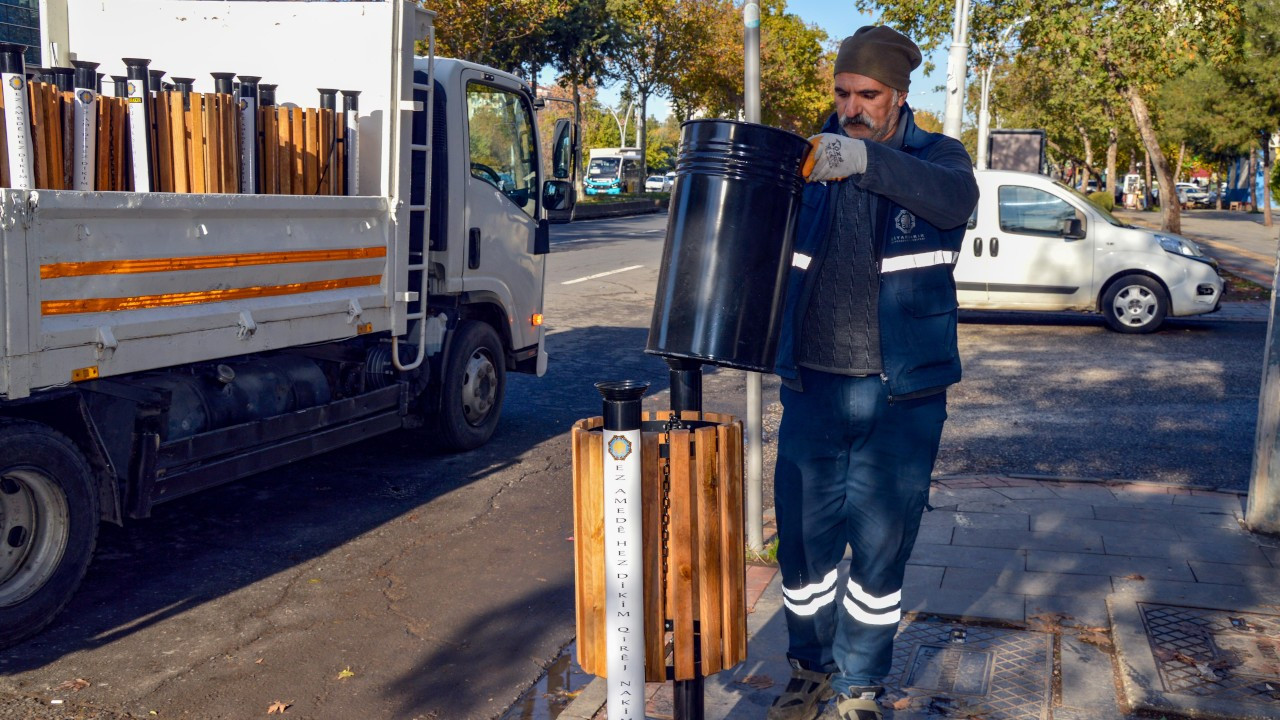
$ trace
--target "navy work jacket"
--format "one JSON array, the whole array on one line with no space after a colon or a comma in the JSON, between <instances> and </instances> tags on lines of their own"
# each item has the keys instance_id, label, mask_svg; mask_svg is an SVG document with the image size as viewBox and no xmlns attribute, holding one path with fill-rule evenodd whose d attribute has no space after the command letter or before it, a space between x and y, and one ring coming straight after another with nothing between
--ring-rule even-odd
<instances>
[{"instance_id":1,"label":"navy work jacket","mask_svg":"<svg viewBox=\"0 0 1280 720\"><path fill-rule=\"evenodd\" d=\"M957 299L952 271L960 252L967 221L979 199L970 156L958 140L917 128L910 108L904 103L900 122L904 124L900 151L876 142L867 142L867 171L846 180L873 194L871 224L880 280L878 313L883 374L891 397L916 397L940 391L962 378L957 343ZM788 279L774 372L791 385L799 383L794 353L811 294L827 250L827 239L838 195L838 182L807 182L797 223L793 260ZM831 116L821 132L841 133L836 115Z\"/></svg>"}]
</instances>

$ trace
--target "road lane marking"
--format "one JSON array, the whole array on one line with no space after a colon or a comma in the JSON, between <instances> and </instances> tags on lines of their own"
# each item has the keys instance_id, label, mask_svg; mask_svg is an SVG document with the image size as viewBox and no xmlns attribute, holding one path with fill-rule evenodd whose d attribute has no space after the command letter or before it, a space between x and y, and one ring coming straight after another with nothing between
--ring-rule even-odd
<instances>
[{"instance_id":1,"label":"road lane marking","mask_svg":"<svg viewBox=\"0 0 1280 720\"><path fill-rule=\"evenodd\" d=\"M637 269L644 267L643 265L635 265L619 269L595 274L588 276L562 282L561 285L567 285L574 284L624 272Z\"/></svg>"}]
</instances>

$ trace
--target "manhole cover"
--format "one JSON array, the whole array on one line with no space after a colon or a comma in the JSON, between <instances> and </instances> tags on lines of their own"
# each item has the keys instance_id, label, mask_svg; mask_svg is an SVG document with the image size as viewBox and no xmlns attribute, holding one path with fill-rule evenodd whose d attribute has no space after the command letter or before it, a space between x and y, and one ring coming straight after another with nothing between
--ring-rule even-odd
<instances>
[{"instance_id":1,"label":"manhole cover","mask_svg":"<svg viewBox=\"0 0 1280 720\"><path fill-rule=\"evenodd\" d=\"M936 710L945 715L979 717L989 720L1048 720L1052 695L1052 636L1046 633L976 626L935 621L903 622L899 629L891 672L885 680L889 704L911 695L919 699L912 707L919 709Z\"/></svg>"},{"instance_id":2,"label":"manhole cover","mask_svg":"<svg viewBox=\"0 0 1280 720\"><path fill-rule=\"evenodd\" d=\"M1280 710L1280 616L1150 603L1138 603L1144 626L1165 692L1258 704Z\"/></svg>"}]
</instances>

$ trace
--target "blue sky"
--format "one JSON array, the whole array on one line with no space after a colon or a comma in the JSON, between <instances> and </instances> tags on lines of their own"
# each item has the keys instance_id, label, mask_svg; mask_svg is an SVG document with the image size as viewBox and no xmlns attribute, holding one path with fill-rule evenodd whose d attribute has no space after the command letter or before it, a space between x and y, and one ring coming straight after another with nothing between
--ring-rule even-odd
<instances>
[{"instance_id":1,"label":"blue sky","mask_svg":"<svg viewBox=\"0 0 1280 720\"><path fill-rule=\"evenodd\" d=\"M833 2L829 0L788 0L787 5L788 12L798 15L807 22L820 26L835 43L852 34L860 27L874 22L874 16L859 13L851 1ZM915 108L930 110L941 116L945 107L945 96L943 92L934 88L945 84L947 57L950 43L946 43L935 51L930 58L936 66L932 75L925 76L921 67L912 74L912 84L908 102ZM669 112L665 99L660 98L650 98L648 110L650 115L663 120ZM607 104L617 103L619 88L602 88L601 101ZM763 97L762 102L767 103L770 99Z\"/></svg>"}]
</instances>

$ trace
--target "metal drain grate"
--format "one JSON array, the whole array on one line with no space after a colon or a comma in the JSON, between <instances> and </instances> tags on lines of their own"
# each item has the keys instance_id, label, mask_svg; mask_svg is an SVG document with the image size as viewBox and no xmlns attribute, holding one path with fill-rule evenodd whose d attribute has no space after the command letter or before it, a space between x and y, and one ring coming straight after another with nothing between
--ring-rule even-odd
<instances>
[{"instance_id":1,"label":"metal drain grate","mask_svg":"<svg viewBox=\"0 0 1280 720\"><path fill-rule=\"evenodd\" d=\"M1160 604L1137 603L1165 692L1261 705L1280 712L1280 616Z\"/></svg>"},{"instance_id":2,"label":"metal drain grate","mask_svg":"<svg viewBox=\"0 0 1280 720\"><path fill-rule=\"evenodd\" d=\"M919 697L921 705L912 709L934 711L944 715L981 717L985 720L1048 720L1052 696L1052 635L1040 632L985 627L934 621L908 621L899 626L891 672L886 679L886 705L909 695Z\"/></svg>"}]
</instances>

